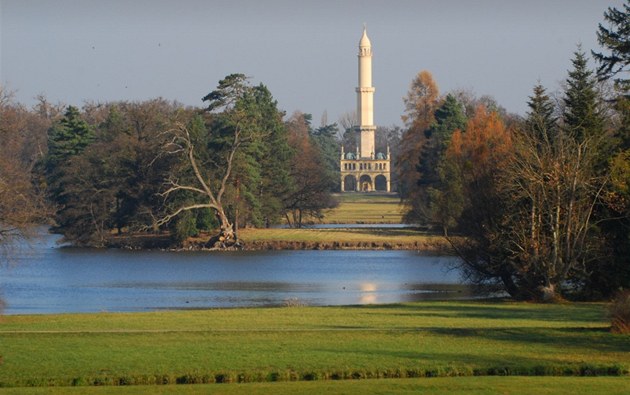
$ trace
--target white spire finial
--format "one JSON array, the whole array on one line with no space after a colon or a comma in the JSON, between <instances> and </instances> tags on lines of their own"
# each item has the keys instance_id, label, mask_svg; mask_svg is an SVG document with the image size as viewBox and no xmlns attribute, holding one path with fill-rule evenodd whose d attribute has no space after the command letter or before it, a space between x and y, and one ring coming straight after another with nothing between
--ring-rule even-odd
<instances>
[{"instance_id":1,"label":"white spire finial","mask_svg":"<svg viewBox=\"0 0 630 395\"><path fill-rule=\"evenodd\" d=\"M370 47L371 45L371 43L367 35L367 32L366 25L364 22L364 28L363 32L359 45L361 47Z\"/></svg>"}]
</instances>

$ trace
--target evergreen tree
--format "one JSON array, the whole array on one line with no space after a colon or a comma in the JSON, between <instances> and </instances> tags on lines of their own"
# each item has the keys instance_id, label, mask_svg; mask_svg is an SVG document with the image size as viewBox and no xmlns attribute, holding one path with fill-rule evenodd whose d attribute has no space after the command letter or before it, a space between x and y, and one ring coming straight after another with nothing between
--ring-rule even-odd
<instances>
[{"instance_id":1,"label":"evergreen tree","mask_svg":"<svg viewBox=\"0 0 630 395\"><path fill-rule=\"evenodd\" d=\"M63 117L50 128L48 135L48 146L47 167L48 173L53 172L56 166L62 163L69 158L82 152L94 139L95 135L94 131L81 117L79 110L73 106L69 106Z\"/></svg>"},{"instance_id":2,"label":"evergreen tree","mask_svg":"<svg viewBox=\"0 0 630 395\"><path fill-rule=\"evenodd\" d=\"M340 187L340 170L339 166L340 150L340 143L337 139L338 129L338 125L335 123L331 124L325 124L314 130L311 130L311 135L315 143L318 147L323 157L323 162L327 171L327 176L331 183L331 191L339 191Z\"/></svg>"},{"instance_id":3,"label":"evergreen tree","mask_svg":"<svg viewBox=\"0 0 630 395\"><path fill-rule=\"evenodd\" d=\"M625 95L627 99L630 99L630 78L622 76L630 74L630 2L627 0L622 9L618 9L610 7L604 14L605 19L609 24L610 28L606 28L600 23L598 28L597 35L598 41L600 45L611 52L608 54L598 53L593 51L592 53L599 65L597 72L601 79L613 79L618 89Z\"/></svg>"},{"instance_id":4,"label":"evergreen tree","mask_svg":"<svg viewBox=\"0 0 630 395\"><path fill-rule=\"evenodd\" d=\"M603 133L604 127L604 122L600 106L599 93L597 86L597 81L592 71L588 67L587 60L585 55L579 47L572 62L573 69L569 71L569 75L566 81L567 87L565 91L563 117L565 130L572 136L579 141L583 141L588 138L599 137Z\"/></svg>"},{"instance_id":5,"label":"evergreen tree","mask_svg":"<svg viewBox=\"0 0 630 395\"><path fill-rule=\"evenodd\" d=\"M58 208L56 217L58 221L66 222L60 218L63 217L66 204L68 201L67 189L69 180L66 176L70 163L71 158L75 157L82 153L93 141L95 136L94 130L81 117L79 110L75 107L69 106L63 117L59 121L55 122L48 132L48 152L45 162L45 172L48 189L48 193L51 200Z\"/></svg>"},{"instance_id":6,"label":"evergreen tree","mask_svg":"<svg viewBox=\"0 0 630 395\"><path fill-rule=\"evenodd\" d=\"M453 132L458 129L463 130L466 124L466 117L461 106L453 95L448 94L440 107L438 107L434 114L435 121L425 133L425 135L428 141L424 146L419 158L418 170L420 173L419 185L431 185L439 182L439 178L437 174L437 168L439 163L443 157L444 153L450 142L450 138Z\"/></svg>"},{"instance_id":7,"label":"evergreen tree","mask_svg":"<svg viewBox=\"0 0 630 395\"><path fill-rule=\"evenodd\" d=\"M545 89L541 84L537 84L533 90L533 96L529 97L528 107L530 108L525 122L527 130L534 135L537 140L549 144L557 131L557 118L554 116L555 110L554 104L546 93Z\"/></svg>"},{"instance_id":8,"label":"evergreen tree","mask_svg":"<svg viewBox=\"0 0 630 395\"><path fill-rule=\"evenodd\" d=\"M614 139L609 139L611 143L608 152L606 171L610 178L605 194L604 207L598 207L597 215L603 242L601 260L595 265L590 265L587 286L593 295L609 296L621 288L630 288L630 79L628 75L630 71L630 3L626 1L622 9L610 8L603 14L608 24L608 28L600 24L597 32L598 42L609 53L592 53L599 65L597 72L600 80L613 80L618 94L614 106L617 121L614 127Z\"/></svg>"},{"instance_id":9,"label":"evergreen tree","mask_svg":"<svg viewBox=\"0 0 630 395\"><path fill-rule=\"evenodd\" d=\"M424 133L425 139L417 161L416 169L417 184L412 195L413 199L408 202L408 211L405 217L406 222L422 221L430 223L438 221L439 211L434 201L440 199L440 190L444 189L444 185L446 175L443 162L446 150L449 144L452 133L456 130L461 130L465 128L466 120L463 109L455 97L449 94L441 105L435 110L433 124Z\"/></svg>"},{"instance_id":10,"label":"evergreen tree","mask_svg":"<svg viewBox=\"0 0 630 395\"><path fill-rule=\"evenodd\" d=\"M258 194L261 203L261 219L265 227L273 223L277 223L283 214L283 198L292 187L290 173L290 162L292 155L292 151L288 143L288 137L286 128L282 120L283 114L277 107L277 102L266 87L262 84L254 89L254 95L260 116L259 127L265 131L266 137L262 138L263 143L256 160L261 168L261 181Z\"/></svg>"}]
</instances>

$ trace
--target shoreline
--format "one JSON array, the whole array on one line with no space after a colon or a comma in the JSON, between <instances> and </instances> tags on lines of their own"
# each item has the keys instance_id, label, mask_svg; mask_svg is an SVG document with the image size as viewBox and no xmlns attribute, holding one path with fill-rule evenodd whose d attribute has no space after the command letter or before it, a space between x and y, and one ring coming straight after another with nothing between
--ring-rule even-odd
<instances>
[{"instance_id":1,"label":"shoreline","mask_svg":"<svg viewBox=\"0 0 630 395\"><path fill-rule=\"evenodd\" d=\"M441 236L407 228L395 229L368 228L336 229L258 229L250 228L241 230L240 245L236 248L229 248L224 250L260 251L297 250L399 250L416 251L430 253L440 253L450 255L450 243ZM223 250L209 248L205 245L209 236L203 235L189 239L175 247L167 234L157 235L139 234L110 237L104 247L109 248L139 250L198 251L204 251Z\"/></svg>"}]
</instances>

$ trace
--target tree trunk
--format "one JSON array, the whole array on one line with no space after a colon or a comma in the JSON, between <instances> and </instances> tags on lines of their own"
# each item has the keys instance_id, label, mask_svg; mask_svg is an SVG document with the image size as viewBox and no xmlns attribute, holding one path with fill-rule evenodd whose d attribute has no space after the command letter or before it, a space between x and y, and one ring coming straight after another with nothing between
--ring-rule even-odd
<instances>
[{"instance_id":1,"label":"tree trunk","mask_svg":"<svg viewBox=\"0 0 630 395\"><path fill-rule=\"evenodd\" d=\"M221 209L216 211L216 214L220 222L220 231L218 235L212 236L205 246L211 249L238 249L242 248L238 240L237 235L225 212Z\"/></svg>"}]
</instances>

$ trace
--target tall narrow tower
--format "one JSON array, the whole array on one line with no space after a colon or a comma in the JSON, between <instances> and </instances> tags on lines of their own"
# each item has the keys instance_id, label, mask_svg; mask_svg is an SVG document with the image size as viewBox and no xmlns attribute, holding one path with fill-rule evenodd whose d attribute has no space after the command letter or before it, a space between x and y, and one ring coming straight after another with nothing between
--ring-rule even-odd
<instances>
[{"instance_id":1,"label":"tall narrow tower","mask_svg":"<svg viewBox=\"0 0 630 395\"><path fill-rule=\"evenodd\" d=\"M375 89L372 85L372 54L371 45L365 26L359 43L358 68L357 107L358 124L355 128L357 136L357 143L356 152L346 152L342 144L340 159L340 188L342 192L371 192L375 191L386 192L391 192L391 162L389 146L385 152L376 152L375 139L376 128L373 118L373 98Z\"/></svg>"},{"instance_id":2,"label":"tall narrow tower","mask_svg":"<svg viewBox=\"0 0 630 395\"><path fill-rule=\"evenodd\" d=\"M373 98L375 89L372 85L372 54L371 45L365 26L359 43L358 66L358 87L356 88L357 96L357 114L359 124L355 127L359 134L360 146L360 157L374 159L375 151L375 135L376 126L374 126L373 113Z\"/></svg>"}]
</instances>

